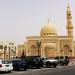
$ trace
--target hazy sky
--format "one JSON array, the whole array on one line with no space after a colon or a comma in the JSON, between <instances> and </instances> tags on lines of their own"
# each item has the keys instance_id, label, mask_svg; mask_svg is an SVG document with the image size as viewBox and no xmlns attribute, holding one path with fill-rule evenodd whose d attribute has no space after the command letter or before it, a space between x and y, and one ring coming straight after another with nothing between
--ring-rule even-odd
<instances>
[{"instance_id":1,"label":"hazy sky","mask_svg":"<svg viewBox=\"0 0 75 75\"><path fill-rule=\"evenodd\" d=\"M47 22L47 18L49 18L51 23L53 23L53 24L56 28L59 34L60 35L64 35L68 34L66 32L66 12L67 0L0 0L0 41L10 41L14 42L18 44L24 43L24 42L26 38L26 36L31 35L35 35L33 36L40 35L40 31L42 26L44 26ZM72 18L73 24L74 27L75 25L75 0L70 0L70 5L72 12L73 20ZM74 34L75 36L75 32L74 30ZM75 31L75 28L74 29Z\"/></svg>"}]
</instances>

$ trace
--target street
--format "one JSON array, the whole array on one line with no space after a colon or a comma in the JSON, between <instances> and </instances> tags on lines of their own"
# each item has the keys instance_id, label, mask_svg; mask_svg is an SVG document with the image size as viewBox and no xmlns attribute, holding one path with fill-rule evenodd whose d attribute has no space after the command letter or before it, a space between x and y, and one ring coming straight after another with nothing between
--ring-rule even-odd
<instances>
[{"instance_id":1,"label":"street","mask_svg":"<svg viewBox=\"0 0 75 75\"><path fill-rule=\"evenodd\" d=\"M10 73L4 73L0 74L1 75L15 75L13 74L20 75L75 75L75 65L70 65L72 66L57 66L57 68L48 68L34 69L29 69L26 71L13 71Z\"/></svg>"}]
</instances>

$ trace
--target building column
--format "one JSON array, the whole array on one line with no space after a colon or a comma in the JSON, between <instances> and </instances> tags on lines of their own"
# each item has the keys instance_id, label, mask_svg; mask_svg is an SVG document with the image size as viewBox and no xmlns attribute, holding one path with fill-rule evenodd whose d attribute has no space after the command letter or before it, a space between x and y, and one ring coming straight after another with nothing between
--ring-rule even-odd
<instances>
[{"instance_id":1,"label":"building column","mask_svg":"<svg viewBox=\"0 0 75 75\"><path fill-rule=\"evenodd\" d=\"M41 44L41 57L45 57L44 45L45 44Z\"/></svg>"}]
</instances>

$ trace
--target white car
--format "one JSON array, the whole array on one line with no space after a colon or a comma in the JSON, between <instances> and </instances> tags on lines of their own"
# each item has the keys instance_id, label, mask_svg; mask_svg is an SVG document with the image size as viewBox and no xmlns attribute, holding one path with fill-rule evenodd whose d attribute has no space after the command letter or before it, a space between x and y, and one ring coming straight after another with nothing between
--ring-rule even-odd
<instances>
[{"instance_id":1,"label":"white car","mask_svg":"<svg viewBox=\"0 0 75 75\"><path fill-rule=\"evenodd\" d=\"M13 66L11 61L9 60L4 60L0 59L0 72L11 72L13 70Z\"/></svg>"}]
</instances>

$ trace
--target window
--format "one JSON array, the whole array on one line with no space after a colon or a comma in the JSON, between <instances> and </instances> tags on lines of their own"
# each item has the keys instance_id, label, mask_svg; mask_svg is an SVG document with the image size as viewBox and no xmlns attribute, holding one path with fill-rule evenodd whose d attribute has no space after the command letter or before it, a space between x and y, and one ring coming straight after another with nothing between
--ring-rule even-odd
<instances>
[{"instance_id":1,"label":"window","mask_svg":"<svg viewBox=\"0 0 75 75\"><path fill-rule=\"evenodd\" d=\"M3 45L0 45L0 49L3 49Z\"/></svg>"},{"instance_id":2,"label":"window","mask_svg":"<svg viewBox=\"0 0 75 75\"><path fill-rule=\"evenodd\" d=\"M3 60L2 63L4 64L8 64L12 62L11 60Z\"/></svg>"}]
</instances>

